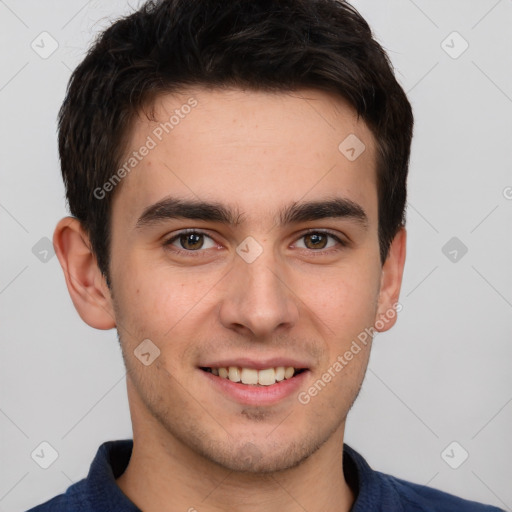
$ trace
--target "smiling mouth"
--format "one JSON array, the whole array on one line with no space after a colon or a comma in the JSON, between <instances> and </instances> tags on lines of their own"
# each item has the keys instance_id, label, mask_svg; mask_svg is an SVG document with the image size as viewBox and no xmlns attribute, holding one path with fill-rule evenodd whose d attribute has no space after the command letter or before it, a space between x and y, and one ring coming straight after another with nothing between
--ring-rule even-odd
<instances>
[{"instance_id":1,"label":"smiling mouth","mask_svg":"<svg viewBox=\"0 0 512 512\"><path fill-rule=\"evenodd\" d=\"M252 368L244 368L231 366L227 367L212 368L210 367L200 367L201 370L232 382L255 386L271 386L284 380L288 380L301 373L308 370L305 368L284 367L282 366L263 369L259 370Z\"/></svg>"}]
</instances>

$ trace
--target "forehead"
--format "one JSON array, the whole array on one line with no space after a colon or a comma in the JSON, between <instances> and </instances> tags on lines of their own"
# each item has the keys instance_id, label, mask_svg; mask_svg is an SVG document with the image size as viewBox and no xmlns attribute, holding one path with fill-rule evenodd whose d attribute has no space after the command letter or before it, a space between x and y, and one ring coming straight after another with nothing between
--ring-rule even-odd
<instances>
[{"instance_id":1,"label":"forehead","mask_svg":"<svg viewBox=\"0 0 512 512\"><path fill-rule=\"evenodd\" d=\"M143 209L169 195L212 201L232 205L262 221L265 215L271 216L282 204L303 199L316 200L335 193L365 205L369 217L377 214L376 199L375 142L369 129L347 102L337 96L314 90L275 93L234 89L210 90L195 88L181 93L161 95L154 103L152 121L142 114L135 120L121 167L127 170L114 199L114 210L121 207L125 217L134 222Z\"/></svg>"}]
</instances>

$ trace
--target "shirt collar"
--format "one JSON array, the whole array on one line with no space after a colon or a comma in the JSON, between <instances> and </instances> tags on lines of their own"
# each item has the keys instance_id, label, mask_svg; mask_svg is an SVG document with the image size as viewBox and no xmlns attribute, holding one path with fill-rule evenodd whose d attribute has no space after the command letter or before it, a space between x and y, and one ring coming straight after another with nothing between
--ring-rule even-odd
<instances>
[{"instance_id":1,"label":"shirt collar","mask_svg":"<svg viewBox=\"0 0 512 512\"><path fill-rule=\"evenodd\" d=\"M124 439L126 440L107 441L100 446L92 463L87 478L87 494L94 503L98 510L122 512L141 512L139 508L124 494L116 482L116 480L124 471L128 465L131 456L133 445L133 439Z\"/></svg>"},{"instance_id":2,"label":"shirt collar","mask_svg":"<svg viewBox=\"0 0 512 512\"><path fill-rule=\"evenodd\" d=\"M142 512L123 492L115 481L125 470L129 462L133 447L133 439L125 439L104 442L99 448L90 468L87 479L87 493L102 510L124 512ZM371 468L362 456L349 446L344 443L343 450L343 471L348 484L354 492L355 500L350 512L365 512L369 510L379 510L383 499L392 501L390 510L401 511L402 507L392 488L387 488L390 484Z\"/></svg>"}]
</instances>

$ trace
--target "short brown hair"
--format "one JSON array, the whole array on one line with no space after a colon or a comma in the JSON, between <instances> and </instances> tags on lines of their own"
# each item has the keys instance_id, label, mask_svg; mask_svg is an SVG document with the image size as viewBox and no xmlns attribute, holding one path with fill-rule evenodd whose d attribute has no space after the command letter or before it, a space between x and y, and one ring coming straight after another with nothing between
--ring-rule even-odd
<instances>
[{"instance_id":1,"label":"short brown hair","mask_svg":"<svg viewBox=\"0 0 512 512\"><path fill-rule=\"evenodd\" d=\"M385 261L392 240L405 221L406 187L413 123L412 109L403 90L396 79L385 51L375 40L367 23L355 9L344 0L163 0L147 2L136 12L115 22L98 37L85 58L72 74L64 101L59 113L59 149L61 166L70 212L80 221L88 234L101 271L108 278L111 205L114 191L99 199L94 192L110 178L119 166L135 116L158 94L183 90L188 86L239 87L256 90L285 91L309 88L332 92L346 99L371 129L377 144L377 176L380 256Z\"/></svg>"}]
</instances>

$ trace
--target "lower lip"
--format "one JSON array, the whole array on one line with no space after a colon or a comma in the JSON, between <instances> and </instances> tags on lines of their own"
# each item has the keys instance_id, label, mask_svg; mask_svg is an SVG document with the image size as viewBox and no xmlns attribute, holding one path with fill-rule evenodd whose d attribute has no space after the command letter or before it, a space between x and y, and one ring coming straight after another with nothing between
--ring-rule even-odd
<instances>
[{"instance_id":1,"label":"lower lip","mask_svg":"<svg viewBox=\"0 0 512 512\"><path fill-rule=\"evenodd\" d=\"M249 385L233 382L229 379L216 376L211 373L198 369L216 388L233 399L242 404L249 405L272 405L297 392L304 382L310 370L306 370L289 379L285 379L272 385L267 386L257 385Z\"/></svg>"}]
</instances>

